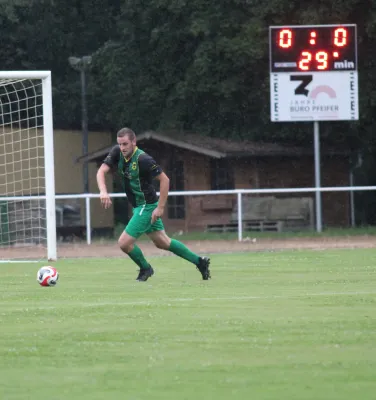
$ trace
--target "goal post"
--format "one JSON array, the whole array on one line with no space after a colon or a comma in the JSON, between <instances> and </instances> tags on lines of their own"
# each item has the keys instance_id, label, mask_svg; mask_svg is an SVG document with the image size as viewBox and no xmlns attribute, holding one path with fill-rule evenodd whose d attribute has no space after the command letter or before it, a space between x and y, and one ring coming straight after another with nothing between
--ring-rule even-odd
<instances>
[{"instance_id":1,"label":"goal post","mask_svg":"<svg viewBox=\"0 0 376 400\"><path fill-rule=\"evenodd\" d=\"M54 167L52 88L50 71L0 71L0 262L16 260L36 260L47 259L52 261L57 259Z\"/></svg>"}]
</instances>

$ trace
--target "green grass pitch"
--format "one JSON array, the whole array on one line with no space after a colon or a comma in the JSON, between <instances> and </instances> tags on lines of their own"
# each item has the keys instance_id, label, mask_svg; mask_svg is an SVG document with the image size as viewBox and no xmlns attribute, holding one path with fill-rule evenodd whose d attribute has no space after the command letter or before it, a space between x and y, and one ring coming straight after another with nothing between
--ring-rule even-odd
<instances>
[{"instance_id":1,"label":"green grass pitch","mask_svg":"<svg viewBox=\"0 0 376 400\"><path fill-rule=\"evenodd\" d=\"M297 251L212 255L212 280L205 283L192 265L176 257L150 258L157 273L146 283L135 282L137 271L128 259L88 259L62 260L56 263L61 276L56 288L41 288L36 281L36 273L41 264L0 264L0 400L131 400L240 399L333 400L376 399L376 249L363 250Z\"/></svg>"}]
</instances>

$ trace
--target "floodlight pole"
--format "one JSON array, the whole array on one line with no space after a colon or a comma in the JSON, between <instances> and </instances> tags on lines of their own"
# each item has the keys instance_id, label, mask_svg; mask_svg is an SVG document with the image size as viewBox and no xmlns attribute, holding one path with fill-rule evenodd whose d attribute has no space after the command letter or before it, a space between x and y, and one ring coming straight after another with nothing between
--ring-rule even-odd
<instances>
[{"instance_id":1,"label":"floodlight pole","mask_svg":"<svg viewBox=\"0 0 376 400\"><path fill-rule=\"evenodd\" d=\"M81 120L82 130L82 155L86 155L88 152L88 115L87 111L86 90L86 71L88 70L92 60L92 56L84 56L82 57L69 57L69 62L72 67L76 70L80 72L81 92L81 100L82 116ZM83 185L84 193L89 193L88 163L85 160L83 163Z\"/></svg>"}]
</instances>

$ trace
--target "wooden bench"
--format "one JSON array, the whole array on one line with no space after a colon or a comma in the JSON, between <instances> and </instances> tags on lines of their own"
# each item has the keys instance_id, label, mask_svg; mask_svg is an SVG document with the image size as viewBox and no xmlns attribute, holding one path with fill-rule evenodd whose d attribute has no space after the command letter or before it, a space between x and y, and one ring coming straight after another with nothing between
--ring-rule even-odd
<instances>
[{"instance_id":1,"label":"wooden bench","mask_svg":"<svg viewBox=\"0 0 376 400\"><path fill-rule=\"evenodd\" d=\"M278 198L274 196L257 197L247 196L243 196L242 209L242 213L243 227L244 231L275 231L279 232L283 231L296 230L313 229L314 225L313 216L313 199L310 197L284 197ZM237 222L238 216L237 204L235 204L231 217L231 223Z\"/></svg>"},{"instance_id":2,"label":"wooden bench","mask_svg":"<svg viewBox=\"0 0 376 400\"><path fill-rule=\"evenodd\" d=\"M246 221L244 224L244 231L251 232L251 231L266 232L281 232L283 229L283 221Z\"/></svg>"},{"instance_id":3,"label":"wooden bench","mask_svg":"<svg viewBox=\"0 0 376 400\"><path fill-rule=\"evenodd\" d=\"M236 223L232 223L228 224L211 224L207 225L207 227L206 231L209 232L216 233L233 232L237 232L238 230L238 224Z\"/></svg>"},{"instance_id":4,"label":"wooden bench","mask_svg":"<svg viewBox=\"0 0 376 400\"><path fill-rule=\"evenodd\" d=\"M283 221L255 221L249 222L244 222L243 231L248 232L256 232L254 231L263 232L281 232L283 229ZM206 231L214 233L237 232L238 230L238 223L229 223L227 224L208 224Z\"/></svg>"}]
</instances>

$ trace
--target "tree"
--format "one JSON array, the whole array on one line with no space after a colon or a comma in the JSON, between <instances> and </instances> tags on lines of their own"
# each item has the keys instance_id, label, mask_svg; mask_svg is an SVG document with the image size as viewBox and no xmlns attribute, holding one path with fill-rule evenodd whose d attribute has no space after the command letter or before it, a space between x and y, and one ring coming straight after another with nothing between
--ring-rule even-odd
<instances>
[{"instance_id":1,"label":"tree","mask_svg":"<svg viewBox=\"0 0 376 400\"><path fill-rule=\"evenodd\" d=\"M68 57L74 55L85 55L93 53L109 39L114 32L114 28L120 8L120 0L68 0L64 2L56 2L52 0L35 0L27 2L23 0L14 0L13 2L5 1L6 7L0 9L0 18L3 44L0 50L0 61L5 68L14 70L31 69L39 70L46 69L52 71L53 95L55 126L62 128L80 127L80 86L78 74L69 66Z\"/></svg>"},{"instance_id":2,"label":"tree","mask_svg":"<svg viewBox=\"0 0 376 400\"><path fill-rule=\"evenodd\" d=\"M214 3L203 0L184 1L152 0L147 2L140 0L128 0L123 5L117 27L119 38L119 45L116 49L104 47L96 60L95 75L97 90L104 96L99 117L118 125L125 122L139 129L176 129L193 130L217 136L237 136L300 143L311 142L312 125L302 123L283 123L275 124L270 122L269 93L268 26L274 24L293 24L332 23L334 16L345 23L362 22L359 26L359 52L360 84L361 123L326 123L322 128L322 137L325 142L355 147L362 145L363 139L359 138L358 131L373 123L373 111L368 105L376 99L368 82L376 80L372 65L372 56L368 49L375 44L374 15L364 8L358 0L323 1L316 3L280 0L273 0L269 2L230 0Z\"/></svg>"},{"instance_id":3,"label":"tree","mask_svg":"<svg viewBox=\"0 0 376 400\"><path fill-rule=\"evenodd\" d=\"M80 127L80 88L77 73L70 68L66 58L72 55L93 55L94 61L89 91L90 123L92 127L116 127L129 123L137 129L165 129L192 130L216 136L232 136L311 144L312 125L301 123L271 123L269 112L269 91L268 26L274 24L332 23L334 19L349 23L358 22L359 44L360 123L322 123L322 139L328 143L341 143L346 146L372 148L374 144L373 131L376 97L376 76L373 53L368 50L375 45L375 15L370 2L366 3L355 0L320 1L272 0L266 3L254 0L228 0L215 3L204 0L125 0L109 1L69 0L64 3L47 0L12 0L1 0L4 6L0 10L3 45L0 51L0 60L6 69L51 69L53 73L55 127Z\"/></svg>"}]
</instances>

